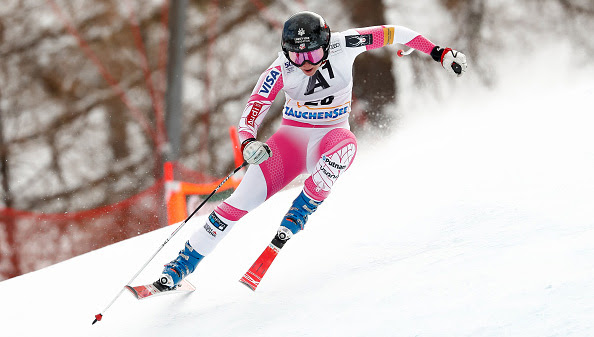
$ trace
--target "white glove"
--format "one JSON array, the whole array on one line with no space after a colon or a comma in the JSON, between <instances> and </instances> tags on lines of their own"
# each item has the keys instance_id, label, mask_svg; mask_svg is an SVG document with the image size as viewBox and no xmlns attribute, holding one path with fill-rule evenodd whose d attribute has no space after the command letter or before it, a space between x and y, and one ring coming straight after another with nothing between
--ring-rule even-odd
<instances>
[{"instance_id":1,"label":"white glove","mask_svg":"<svg viewBox=\"0 0 594 337\"><path fill-rule=\"evenodd\" d=\"M466 57L463 53L457 51L450 48L441 49L437 46L432 49L431 55L435 60L441 63L443 67L447 72L457 76L458 77L462 76L466 72L467 68L467 64Z\"/></svg>"},{"instance_id":2,"label":"white glove","mask_svg":"<svg viewBox=\"0 0 594 337\"><path fill-rule=\"evenodd\" d=\"M256 140L251 138L243 142L242 145L243 150L242 151L244 159L248 164L253 164L258 165L268 159L272 156L272 152L269 146L265 143Z\"/></svg>"}]
</instances>

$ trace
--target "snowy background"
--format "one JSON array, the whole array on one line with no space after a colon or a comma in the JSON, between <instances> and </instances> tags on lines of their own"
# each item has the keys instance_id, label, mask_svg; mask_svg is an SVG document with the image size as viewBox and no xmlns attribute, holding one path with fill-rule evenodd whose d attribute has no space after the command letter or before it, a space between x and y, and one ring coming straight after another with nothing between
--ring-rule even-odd
<instances>
[{"instance_id":1,"label":"snowy background","mask_svg":"<svg viewBox=\"0 0 594 337\"><path fill-rule=\"evenodd\" d=\"M594 336L594 118L591 106L594 95L594 67L576 62L570 50L551 44L530 57L508 58L495 66L502 70L499 82L491 90L477 84L472 77L453 79L458 84L441 99L419 96L407 103L395 133L390 137L360 139L359 153L353 166L342 178L304 230L286 245L255 293L237 282L273 237L280 219L300 189L283 191L243 219L189 279L198 289L190 295L171 295L137 302L127 291L104 313L103 321L91 326L91 322L175 228L164 228L0 283L0 322L2 336L322 336ZM191 232L205 218L198 218L177 234L133 284L153 282L164 264L173 258Z\"/></svg>"}]
</instances>

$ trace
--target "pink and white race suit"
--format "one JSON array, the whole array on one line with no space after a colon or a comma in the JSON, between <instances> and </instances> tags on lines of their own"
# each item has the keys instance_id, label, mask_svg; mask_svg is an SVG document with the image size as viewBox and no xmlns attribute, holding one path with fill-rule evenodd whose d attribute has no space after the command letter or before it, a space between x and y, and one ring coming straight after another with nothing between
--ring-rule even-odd
<instances>
[{"instance_id":1,"label":"pink and white race suit","mask_svg":"<svg viewBox=\"0 0 594 337\"><path fill-rule=\"evenodd\" d=\"M362 52L395 43L403 44L429 54L434 46L428 39L405 27L388 25L354 29L331 34L328 58L313 76L308 77L298 68L291 64L281 51L272 64L260 77L244 110L239 123L239 136L241 142L249 138L256 138L258 130L281 88L285 94L282 125L266 142L272 151L272 157L260 164L250 166L236 191L213 211L225 225L213 224L209 221L191 236L190 243L200 254L206 255L212 251L217 243L228 233L235 222L286 186L300 174L309 174L304 184L304 191L311 199L322 201L328 196L334 183L351 166L357 151L356 138L350 130L348 119L351 108L353 79L352 72L354 59Z\"/></svg>"}]
</instances>

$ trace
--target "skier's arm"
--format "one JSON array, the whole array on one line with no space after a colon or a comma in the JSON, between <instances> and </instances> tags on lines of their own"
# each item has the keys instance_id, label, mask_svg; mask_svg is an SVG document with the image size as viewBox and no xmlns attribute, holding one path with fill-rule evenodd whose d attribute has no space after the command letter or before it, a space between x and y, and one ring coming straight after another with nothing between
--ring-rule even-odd
<instances>
[{"instance_id":1,"label":"skier's arm","mask_svg":"<svg viewBox=\"0 0 594 337\"><path fill-rule=\"evenodd\" d=\"M258 129L269 110L278 93L283 86L282 70L278 58L260 77L248 101L240 119L238 129L239 139L241 143L241 150L245 160L250 164L260 164L273 155L267 144L256 140Z\"/></svg>"},{"instance_id":2,"label":"skier's arm","mask_svg":"<svg viewBox=\"0 0 594 337\"><path fill-rule=\"evenodd\" d=\"M359 34L364 35L371 36L372 41L366 45L366 50L370 50L397 43L405 45L423 52L427 54L430 54L435 45L420 34L408 28L402 26L388 25L376 26L360 28L355 29Z\"/></svg>"},{"instance_id":3,"label":"skier's arm","mask_svg":"<svg viewBox=\"0 0 594 337\"><path fill-rule=\"evenodd\" d=\"M411 29L402 26L388 25L377 26L354 29L362 36L366 36L370 38L366 45L366 50L374 49L395 43L402 44L425 53L431 55L434 60L441 63L444 68L449 72L454 74L460 76L466 71L467 65L465 55L457 51L450 48L441 48L420 34Z\"/></svg>"},{"instance_id":4,"label":"skier's arm","mask_svg":"<svg viewBox=\"0 0 594 337\"><path fill-rule=\"evenodd\" d=\"M283 81L280 61L277 59L260 77L248 101L240 119L238 127L239 139L242 144L248 139L257 137L257 131L269 109L272 103L283 86Z\"/></svg>"}]
</instances>

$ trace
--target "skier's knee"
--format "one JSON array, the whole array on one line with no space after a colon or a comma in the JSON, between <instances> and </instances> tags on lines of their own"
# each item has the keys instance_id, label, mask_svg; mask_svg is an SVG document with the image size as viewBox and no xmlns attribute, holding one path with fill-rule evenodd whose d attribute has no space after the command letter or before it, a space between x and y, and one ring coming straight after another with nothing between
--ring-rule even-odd
<instances>
[{"instance_id":1,"label":"skier's knee","mask_svg":"<svg viewBox=\"0 0 594 337\"><path fill-rule=\"evenodd\" d=\"M355 136L349 130L343 129L334 129L323 138L320 148L322 154L312 174L305 182L305 190L309 195L318 200L324 200L330 193L332 187L341 174L349 168L353 161L357 151L357 144Z\"/></svg>"}]
</instances>

